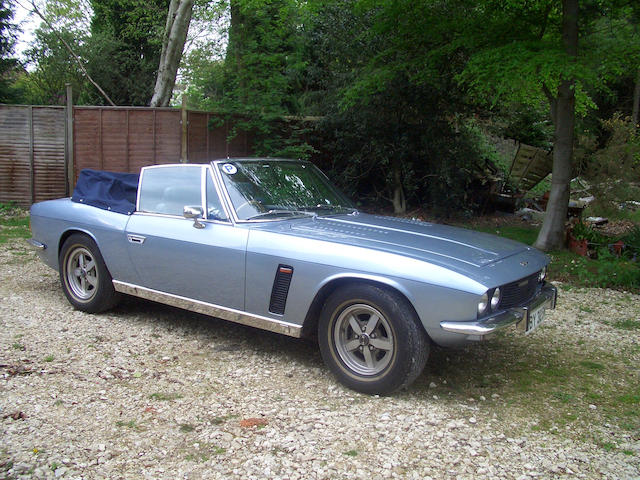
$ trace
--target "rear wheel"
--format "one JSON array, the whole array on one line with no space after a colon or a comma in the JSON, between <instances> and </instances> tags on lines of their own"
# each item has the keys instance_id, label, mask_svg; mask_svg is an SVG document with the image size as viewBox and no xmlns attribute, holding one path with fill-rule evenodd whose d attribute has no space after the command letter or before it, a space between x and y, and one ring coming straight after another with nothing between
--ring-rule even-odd
<instances>
[{"instance_id":1,"label":"rear wheel","mask_svg":"<svg viewBox=\"0 0 640 480\"><path fill-rule=\"evenodd\" d=\"M68 300L76 309L91 313L101 312L115 306L119 300L119 295L113 287L111 275L107 269L99 250L94 240L84 234L72 234L64 243L59 254L59 268L61 283L65 294Z\"/></svg>"},{"instance_id":2,"label":"rear wheel","mask_svg":"<svg viewBox=\"0 0 640 480\"><path fill-rule=\"evenodd\" d=\"M340 382L357 391L372 394L388 394L413 382L423 370L429 351L429 340L414 311L405 298L395 292L369 284L354 284L336 291L327 300L321 313L318 333L321 352L324 360Z\"/></svg>"}]
</instances>

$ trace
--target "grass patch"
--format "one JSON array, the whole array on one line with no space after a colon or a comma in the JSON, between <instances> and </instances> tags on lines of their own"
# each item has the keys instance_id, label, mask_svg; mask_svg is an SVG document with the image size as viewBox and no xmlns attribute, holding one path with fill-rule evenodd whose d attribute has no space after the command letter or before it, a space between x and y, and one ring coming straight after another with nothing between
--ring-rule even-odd
<instances>
[{"instance_id":1,"label":"grass patch","mask_svg":"<svg viewBox=\"0 0 640 480\"><path fill-rule=\"evenodd\" d=\"M182 398L184 396L178 393L163 393L157 392L152 394L151 394L149 398L153 400L164 401L171 401Z\"/></svg>"},{"instance_id":2,"label":"grass patch","mask_svg":"<svg viewBox=\"0 0 640 480\"><path fill-rule=\"evenodd\" d=\"M54 362L52 361L56 358L52 355L49 355L44 358L45 363L46 362Z\"/></svg>"},{"instance_id":3,"label":"grass patch","mask_svg":"<svg viewBox=\"0 0 640 480\"><path fill-rule=\"evenodd\" d=\"M220 416L214 417L210 419L210 423L213 425L220 425L228 421L229 420L239 418L239 415L235 414L230 414L232 415Z\"/></svg>"},{"instance_id":4,"label":"grass patch","mask_svg":"<svg viewBox=\"0 0 640 480\"><path fill-rule=\"evenodd\" d=\"M640 321L631 319L625 319L627 320L622 320L614 322L613 326L618 329L631 331L634 330L640 330Z\"/></svg>"},{"instance_id":5,"label":"grass patch","mask_svg":"<svg viewBox=\"0 0 640 480\"><path fill-rule=\"evenodd\" d=\"M636 373L638 356L627 351L616 353L586 350L584 345L568 341L553 347L549 338L555 338L553 332L545 333L543 328L537 335L527 337L509 333L499 336L484 344L471 345L461 350L433 349L423 377L429 380L415 384L418 394L431 397L435 392L427 386L433 381L437 386L437 396L454 405L468 402L470 398L485 398L487 408L499 410L514 418L531 418L533 425L530 430L576 435L602 446L602 441L618 443L617 433L604 437L593 426L608 423L632 434L634 438L640 438L640 381Z\"/></svg>"},{"instance_id":6,"label":"grass patch","mask_svg":"<svg viewBox=\"0 0 640 480\"><path fill-rule=\"evenodd\" d=\"M10 240L21 239L26 239L32 237L29 228L29 217L10 217L8 218L0 218L0 244L6 243Z\"/></svg>"},{"instance_id":7,"label":"grass patch","mask_svg":"<svg viewBox=\"0 0 640 480\"><path fill-rule=\"evenodd\" d=\"M192 432L196 429L195 428L193 425L189 424L180 424L179 427L180 432L187 433Z\"/></svg>"},{"instance_id":8,"label":"grass patch","mask_svg":"<svg viewBox=\"0 0 640 480\"><path fill-rule=\"evenodd\" d=\"M344 455L352 457L356 457L358 454L357 450L349 450L345 452L344 451Z\"/></svg>"},{"instance_id":9,"label":"grass patch","mask_svg":"<svg viewBox=\"0 0 640 480\"><path fill-rule=\"evenodd\" d=\"M580 361L579 364L589 370L599 371L605 369L604 365L601 364L596 362L590 361L586 360L588 361Z\"/></svg>"},{"instance_id":10,"label":"grass patch","mask_svg":"<svg viewBox=\"0 0 640 480\"><path fill-rule=\"evenodd\" d=\"M137 430L140 428L135 420L124 421L120 420L116 422L116 426L121 427L125 427L130 429Z\"/></svg>"},{"instance_id":11,"label":"grass patch","mask_svg":"<svg viewBox=\"0 0 640 480\"><path fill-rule=\"evenodd\" d=\"M213 444L203 443L199 442L196 447L194 444L193 449L187 452L184 458L189 461L200 462L205 462L209 460L211 456L220 455L226 453L226 449Z\"/></svg>"}]
</instances>

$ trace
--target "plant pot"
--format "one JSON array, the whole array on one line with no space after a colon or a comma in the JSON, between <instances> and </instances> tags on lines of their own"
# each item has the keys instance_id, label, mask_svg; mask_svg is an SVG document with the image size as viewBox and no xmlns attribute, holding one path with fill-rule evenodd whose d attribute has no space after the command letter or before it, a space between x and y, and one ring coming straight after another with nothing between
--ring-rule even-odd
<instances>
[{"instance_id":1,"label":"plant pot","mask_svg":"<svg viewBox=\"0 0 640 480\"><path fill-rule=\"evenodd\" d=\"M575 253L582 256L588 256L588 241L585 239L581 239L579 240L573 237L573 235L569 232L568 241L568 248Z\"/></svg>"},{"instance_id":2,"label":"plant pot","mask_svg":"<svg viewBox=\"0 0 640 480\"><path fill-rule=\"evenodd\" d=\"M620 240L610 245L611 246L614 254L618 256L620 256L621 255L625 245L623 241L621 240Z\"/></svg>"}]
</instances>

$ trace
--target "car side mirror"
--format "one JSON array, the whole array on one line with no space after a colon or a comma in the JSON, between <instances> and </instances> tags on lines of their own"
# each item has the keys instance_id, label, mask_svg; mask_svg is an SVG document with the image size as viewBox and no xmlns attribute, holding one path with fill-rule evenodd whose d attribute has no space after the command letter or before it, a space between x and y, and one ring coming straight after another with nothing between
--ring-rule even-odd
<instances>
[{"instance_id":1,"label":"car side mirror","mask_svg":"<svg viewBox=\"0 0 640 480\"><path fill-rule=\"evenodd\" d=\"M204 214L203 208L199 206L183 206L183 216L188 219L193 219L194 221L193 227L198 229L202 229L206 226L201 222L200 223L199 218L203 218Z\"/></svg>"}]
</instances>

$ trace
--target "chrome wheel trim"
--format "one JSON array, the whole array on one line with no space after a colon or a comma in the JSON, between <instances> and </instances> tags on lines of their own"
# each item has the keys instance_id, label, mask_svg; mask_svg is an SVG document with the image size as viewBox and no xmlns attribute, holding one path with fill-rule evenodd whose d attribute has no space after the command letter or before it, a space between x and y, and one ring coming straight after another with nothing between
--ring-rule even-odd
<instances>
[{"instance_id":1,"label":"chrome wheel trim","mask_svg":"<svg viewBox=\"0 0 640 480\"><path fill-rule=\"evenodd\" d=\"M90 251L83 247L77 247L71 251L67 258L66 267L66 280L70 290L74 297L81 301L85 302L89 301L96 295L99 282L99 277L96 263L94 257Z\"/></svg>"},{"instance_id":2,"label":"chrome wheel trim","mask_svg":"<svg viewBox=\"0 0 640 480\"><path fill-rule=\"evenodd\" d=\"M337 354L348 369L362 376L373 376L378 374L388 367L393 357L394 351L394 343L393 331L387 318L370 304L353 304L342 311L335 322L333 330L333 338Z\"/></svg>"}]
</instances>

